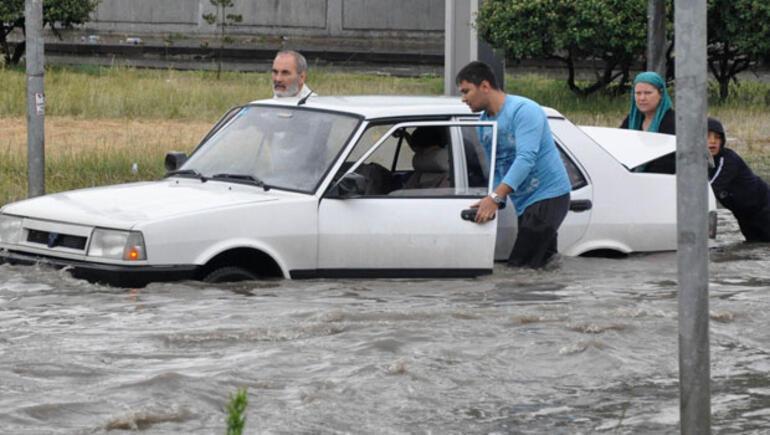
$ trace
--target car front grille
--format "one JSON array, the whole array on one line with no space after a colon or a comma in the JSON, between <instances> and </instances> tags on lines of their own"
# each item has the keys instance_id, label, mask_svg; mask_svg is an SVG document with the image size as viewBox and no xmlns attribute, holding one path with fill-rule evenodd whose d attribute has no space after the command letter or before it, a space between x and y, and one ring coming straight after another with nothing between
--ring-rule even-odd
<instances>
[{"instance_id":1,"label":"car front grille","mask_svg":"<svg viewBox=\"0 0 770 435\"><path fill-rule=\"evenodd\" d=\"M84 250L87 242L87 238L82 236L71 235L52 232L29 229L28 231L27 242L37 244L41 244L46 246L49 248L62 247L79 250Z\"/></svg>"}]
</instances>

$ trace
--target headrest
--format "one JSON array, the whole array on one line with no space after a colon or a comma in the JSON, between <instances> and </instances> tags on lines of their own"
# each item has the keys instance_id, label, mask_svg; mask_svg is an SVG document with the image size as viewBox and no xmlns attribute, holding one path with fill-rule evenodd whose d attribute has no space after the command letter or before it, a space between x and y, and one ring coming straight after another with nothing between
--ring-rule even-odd
<instances>
[{"instance_id":1,"label":"headrest","mask_svg":"<svg viewBox=\"0 0 770 435\"><path fill-rule=\"evenodd\" d=\"M447 136L447 131L446 127L434 126L428 126L426 127L417 127L411 135L409 140L409 144L413 151L417 152L421 148L425 148L433 146L439 146L444 147L449 142Z\"/></svg>"},{"instance_id":2,"label":"headrest","mask_svg":"<svg viewBox=\"0 0 770 435\"><path fill-rule=\"evenodd\" d=\"M413 157L412 161L415 171L430 173L446 173L449 169L449 154L447 148L443 148L436 146L431 147L418 150Z\"/></svg>"}]
</instances>

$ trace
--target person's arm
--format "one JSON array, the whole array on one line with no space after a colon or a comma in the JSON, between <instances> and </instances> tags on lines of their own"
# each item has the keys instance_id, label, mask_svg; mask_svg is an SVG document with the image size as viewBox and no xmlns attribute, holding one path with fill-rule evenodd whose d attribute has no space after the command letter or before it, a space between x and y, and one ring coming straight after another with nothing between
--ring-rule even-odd
<instances>
[{"instance_id":1,"label":"person's arm","mask_svg":"<svg viewBox=\"0 0 770 435\"><path fill-rule=\"evenodd\" d=\"M715 160L715 167L714 172L709 181L716 196L719 200L722 191L728 195L733 182L741 172L742 168L747 166L735 152L731 153L725 150Z\"/></svg>"},{"instance_id":2,"label":"person's arm","mask_svg":"<svg viewBox=\"0 0 770 435\"><path fill-rule=\"evenodd\" d=\"M527 103L518 109L514 114L513 125L516 144L516 155L513 163L502 179L502 183L507 184L514 191L518 190L534 168L540 148L544 130L547 120L542 108L534 103Z\"/></svg>"},{"instance_id":3,"label":"person's arm","mask_svg":"<svg viewBox=\"0 0 770 435\"><path fill-rule=\"evenodd\" d=\"M516 190L529 175L535 166L537 155L539 151L546 118L542 109L534 103L527 103L514 112L511 124L514 130L514 135L516 143L516 155L513 163L504 176L502 181L494 190L497 195L504 200L509 194ZM482 223L493 219L498 209L498 205L491 197L487 196L471 207L478 208L475 222Z\"/></svg>"}]
</instances>

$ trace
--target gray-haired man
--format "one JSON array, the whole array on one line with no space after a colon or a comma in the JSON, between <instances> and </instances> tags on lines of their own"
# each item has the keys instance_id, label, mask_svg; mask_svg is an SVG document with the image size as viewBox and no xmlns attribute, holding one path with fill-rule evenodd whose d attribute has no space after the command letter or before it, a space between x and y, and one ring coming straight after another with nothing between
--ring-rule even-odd
<instances>
[{"instance_id":1,"label":"gray-haired man","mask_svg":"<svg viewBox=\"0 0 770 435\"><path fill-rule=\"evenodd\" d=\"M274 98L303 98L315 94L305 83L307 71L307 61L300 53L290 50L285 50L277 53L272 64L272 77Z\"/></svg>"}]
</instances>

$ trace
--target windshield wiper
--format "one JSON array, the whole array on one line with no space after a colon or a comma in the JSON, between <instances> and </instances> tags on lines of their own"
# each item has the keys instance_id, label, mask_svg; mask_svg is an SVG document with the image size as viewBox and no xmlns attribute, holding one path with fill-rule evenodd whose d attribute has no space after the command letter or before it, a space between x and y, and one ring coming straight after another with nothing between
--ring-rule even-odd
<instances>
[{"instance_id":1,"label":"windshield wiper","mask_svg":"<svg viewBox=\"0 0 770 435\"><path fill-rule=\"evenodd\" d=\"M194 178L198 178L202 182L206 182L209 178L203 175L194 169L183 169L177 170L170 171L165 174L165 178L172 176L190 176Z\"/></svg>"},{"instance_id":2,"label":"windshield wiper","mask_svg":"<svg viewBox=\"0 0 770 435\"><path fill-rule=\"evenodd\" d=\"M239 182L244 182L255 185L264 189L264 191L268 191L270 188L270 186L266 184L261 180L255 176L247 174L237 174L219 173L221 174L216 174L210 177L212 179L221 180L225 180Z\"/></svg>"}]
</instances>

